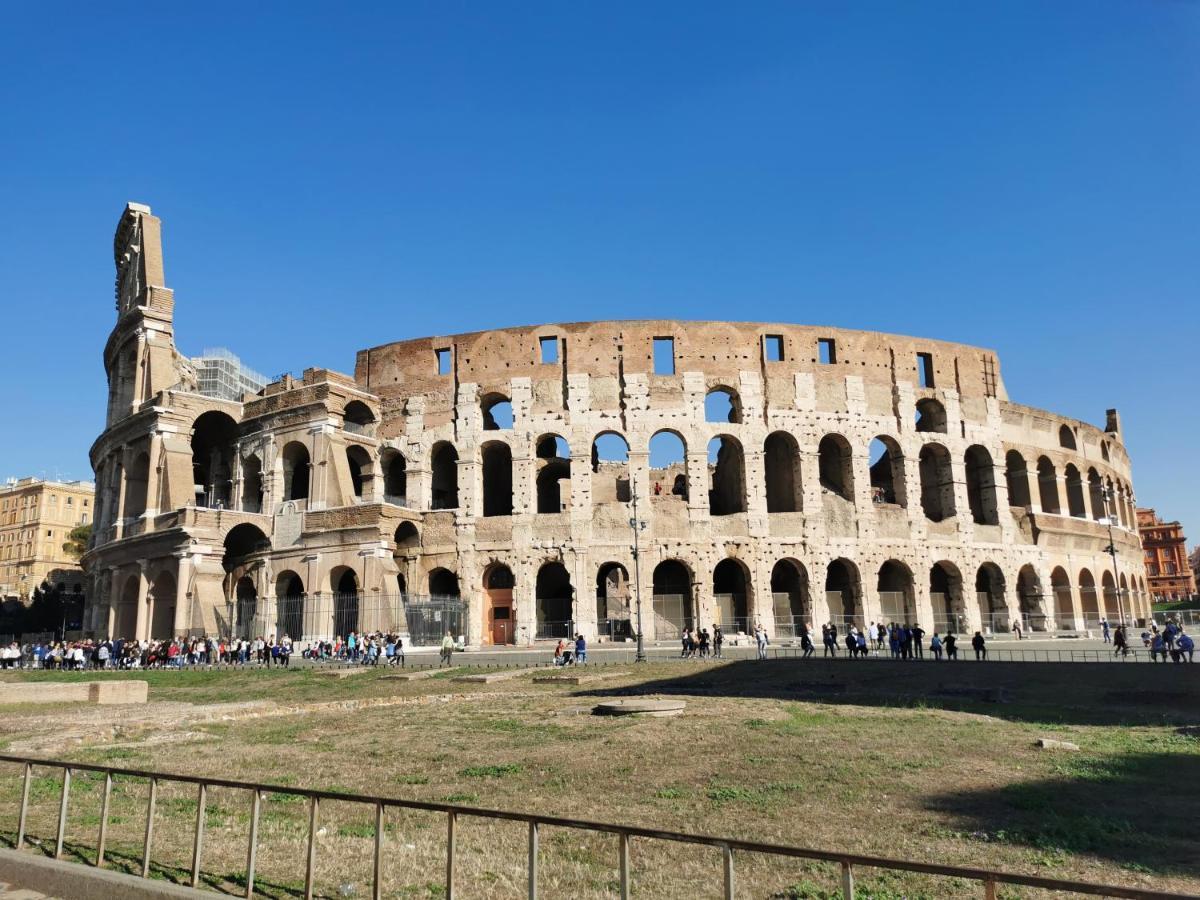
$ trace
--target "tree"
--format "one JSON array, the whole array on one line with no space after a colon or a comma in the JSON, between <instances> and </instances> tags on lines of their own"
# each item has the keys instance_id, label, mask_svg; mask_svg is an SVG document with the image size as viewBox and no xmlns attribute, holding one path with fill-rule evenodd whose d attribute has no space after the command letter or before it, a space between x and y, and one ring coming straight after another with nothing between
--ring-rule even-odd
<instances>
[{"instance_id":1,"label":"tree","mask_svg":"<svg viewBox=\"0 0 1200 900\"><path fill-rule=\"evenodd\" d=\"M88 548L92 532L92 523L77 526L68 533L67 539L62 546L63 551L72 559L79 560Z\"/></svg>"}]
</instances>

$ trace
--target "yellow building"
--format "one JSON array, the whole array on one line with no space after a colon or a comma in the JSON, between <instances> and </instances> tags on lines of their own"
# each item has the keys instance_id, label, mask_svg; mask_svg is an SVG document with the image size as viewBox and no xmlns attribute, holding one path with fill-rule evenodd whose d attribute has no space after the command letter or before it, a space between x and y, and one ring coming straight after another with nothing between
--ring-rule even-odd
<instances>
[{"instance_id":1,"label":"yellow building","mask_svg":"<svg viewBox=\"0 0 1200 900\"><path fill-rule=\"evenodd\" d=\"M63 546L71 529L92 521L95 488L92 482L58 482L29 477L11 480L0 487L0 599L27 599L43 581L61 585L69 592L83 590L86 583L84 573L78 562L64 552Z\"/></svg>"}]
</instances>

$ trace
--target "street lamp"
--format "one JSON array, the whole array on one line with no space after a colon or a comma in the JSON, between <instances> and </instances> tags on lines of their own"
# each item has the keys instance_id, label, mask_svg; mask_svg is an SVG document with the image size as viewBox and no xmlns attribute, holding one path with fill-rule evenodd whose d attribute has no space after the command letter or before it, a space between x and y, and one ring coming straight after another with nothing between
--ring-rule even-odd
<instances>
[{"instance_id":1,"label":"street lamp","mask_svg":"<svg viewBox=\"0 0 1200 900\"><path fill-rule=\"evenodd\" d=\"M635 574L635 597L637 621L636 651L635 662L646 662L642 617L642 607L640 585L640 563L639 532L646 529L648 523L639 519L637 511L638 497L636 479L631 479L631 494L632 516L628 521L633 534L633 555Z\"/></svg>"},{"instance_id":2,"label":"street lamp","mask_svg":"<svg viewBox=\"0 0 1200 900\"><path fill-rule=\"evenodd\" d=\"M1105 500L1106 512L1106 519L1109 541L1107 549L1112 559L1113 569L1114 590L1117 598L1119 622L1123 627L1126 623L1124 613L1117 564L1117 555L1113 530L1113 520L1116 501L1115 490L1111 485L1102 489L1102 494Z\"/></svg>"}]
</instances>

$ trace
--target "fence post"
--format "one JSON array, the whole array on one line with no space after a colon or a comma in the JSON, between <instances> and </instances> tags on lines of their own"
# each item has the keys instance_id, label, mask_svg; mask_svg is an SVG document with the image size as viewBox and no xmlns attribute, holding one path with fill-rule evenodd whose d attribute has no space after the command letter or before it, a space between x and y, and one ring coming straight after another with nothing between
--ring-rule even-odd
<instances>
[{"instance_id":1,"label":"fence post","mask_svg":"<svg viewBox=\"0 0 1200 900\"><path fill-rule=\"evenodd\" d=\"M447 837L446 884L446 900L453 900L454 896L455 841L456 821L456 814L453 810L448 813Z\"/></svg>"},{"instance_id":2,"label":"fence post","mask_svg":"<svg viewBox=\"0 0 1200 900\"><path fill-rule=\"evenodd\" d=\"M26 763L24 769L24 781L19 815L18 830L14 849L20 850L23 845L26 825L28 801L32 775L32 763Z\"/></svg>"},{"instance_id":3,"label":"fence post","mask_svg":"<svg viewBox=\"0 0 1200 900\"><path fill-rule=\"evenodd\" d=\"M382 856L384 807L382 803L377 802L375 808L375 834L374 857L373 900L381 900L382 894Z\"/></svg>"},{"instance_id":4,"label":"fence post","mask_svg":"<svg viewBox=\"0 0 1200 900\"><path fill-rule=\"evenodd\" d=\"M846 862L841 862L841 869L842 900L854 900L855 895L854 890L854 882L853 871L850 863Z\"/></svg>"},{"instance_id":5,"label":"fence post","mask_svg":"<svg viewBox=\"0 0 1200 900\"><path fill-rule=\"evenodd\" d=\"M538 823L530 820L528 835L528 900L537 900L538 890Z\"/></svg>"},{"instance_id":6,"label":"fence post","mask_svg":"<svg viewBox=\"0 0 1200 900\"><path fill-rule=\"evenodd\" d=\"M102 867L104 858L109 804L112 784L112 776L110 772L106 772L102 798L100 817L100 827L97 845L96 867Z\"/></svg>"},{"instance_id":7,"label":"fence post","mask_svg":"<svg viewBox=\"0 0 1200 900\"><path fill-rule=\"evenodd\" d=\"M733 900L735 887L733 851L731 847L727 845L723 849L724 896L726 900Z\"/></svg>"},{"instance_id":8,"label":"fence post","mask_svg":"<svg viewBox=\"0 0 1200 900\"><path fill-rule=\"evenodd\" d=\"M985 900L996 900L997 892L995 881L990 879L984 882L985 892Z\"/></svg>"},{"instance_id":9,"label":"fence post","mask_svg":"<svg viewBox=\"0 0 1200 900\"><path fill-rule=\"evenodd\" d=\"M157 779L151 777L149 783L149 794L147 812L147 819L145 832L143 854L142 877L146 878L149 876L154 817L157 786Z\"/></svg>"},{"instance_id":10,"label":"fence post","mask_svg":"<svg viewBox=\"0 0 1200 900\"><path fill-rule=\"evenodd\" d=\"M61 858L64 843L68 806L68 801L71 779L71 770L68 766L63 769L62 787L56 845L54 857L56 860Z\"/></svg>"},{"instance_id":11,"label":"fence post","mask_svg":"<svg viewBox=\"0 0 1200 900\"><path fill-rule=\"evenodd\" d=\"M256 845L259 820L261 797L259 790L255 788L252 793L249 838L246 869L246 896L247 900L253 896L256 855Z\"/></svg>"},{"instance_id":12,"label":"fence post","mask_svg":"<svg viewBox=\"0 0 1200 900\"><path fill-rule=\"evenodd\" d=\"M319 799L314 796L310 802L310 816L306 865L304 900L312 900L313 894L313 885L315 868L316 834L318 817Z\"/></svg>"},{"instance_id":13,"label":"fence post","mask_svg":"<svg viewBox=\"0 0 1200 900\"><path fill-rule=\"evenodd\" d=\"M621 832L619 836L619 871L620 893L621 900L628 900L630 893L630 854L629 837L627 833Z\"/></svg>"},{"instance_id":14,"label":"fence post","mask_svg":"<svg viewBox=\"0 0 1200 900\"><path fill-rule=\"evenodd\" d=\"M202 782L198 786L197 813L194 838L192 870L191 877L191 885L194 889L198 885L199 879L205 819L206 795L206 784Z\"/></svg>"}]
</instances>

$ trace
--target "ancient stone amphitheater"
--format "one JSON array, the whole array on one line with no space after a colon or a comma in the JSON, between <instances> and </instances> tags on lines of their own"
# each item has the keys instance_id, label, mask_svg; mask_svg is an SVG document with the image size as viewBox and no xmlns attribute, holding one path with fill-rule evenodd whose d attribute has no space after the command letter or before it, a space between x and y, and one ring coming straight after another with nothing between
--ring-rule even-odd
<instances>
[{"instance_id":1,"label":"ancient stone amphitheater","mask_svg":"<svg viewBox=\"0 0 1200 900\"><path fill-rule=\"evenodd\" d=\"M159 219L132 203L121 217L116 239L118 319L103 354L111 390L107 426L91 450L98 488L95 540L85 560L94 581L90 626L97 633L146 638L188 633L287 634L299 641L380 628L406 630L418 644L454 630L472 644L528 643L575 633L620 641L635 633L640 596L647 639L672 639L688 626L720 622L728 633L762 625L775 636L792 635L800 623L918 621L927 628L1008 630L1017 618L1032 630L1079 630L1105 617L1144 618L1149 607L1127 455L1117 414L1110 409L1103 428L1009 401L994 351L920 338L790 324L628 321L541 325L400 341L359 351L353 377L313 368L234 401L204 395L173 343L173 295L164 282Z\"/></svg>"}]
</instances>

